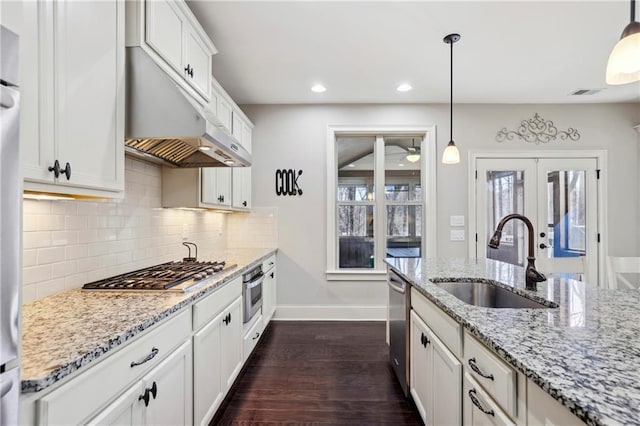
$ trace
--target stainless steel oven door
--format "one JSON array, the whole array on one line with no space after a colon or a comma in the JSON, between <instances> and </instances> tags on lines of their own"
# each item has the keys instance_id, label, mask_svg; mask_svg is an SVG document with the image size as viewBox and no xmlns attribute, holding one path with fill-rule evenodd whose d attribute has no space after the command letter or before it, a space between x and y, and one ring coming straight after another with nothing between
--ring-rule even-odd
<instances>
[{"instance_id":1,"label":"stainless steel oven door","mask_svg":"<svg viewBox=\"0 0 640 426\"><path fill-rule=\"evenodd\" d=\"M261 310L262 304L262 286L264 279L264 274L261 273L250 281L243 283L243 302L244 306L243 313L244 323L249 322L253 317L257 313Z\"/></svg>"}]
</instances>

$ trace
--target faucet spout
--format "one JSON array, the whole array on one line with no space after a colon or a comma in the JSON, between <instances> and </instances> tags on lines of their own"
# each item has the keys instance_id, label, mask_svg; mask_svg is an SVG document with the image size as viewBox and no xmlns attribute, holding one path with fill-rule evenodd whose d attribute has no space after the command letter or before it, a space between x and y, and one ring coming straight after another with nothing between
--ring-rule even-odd
<instances>
[{"instance_id":1,"label":"faucet spout","mask_svg":"<svg viewBox=\"0 0 640 426\"><path fill-rule=\"evenodd\" d=\"M526 216L519 214L511 214L502 218L498 224L497 227L488 244L489 247L496 249L499 247L502 231L506 223L513 219L521 220L526 226L528 231L528 247L527 266L525 272L525 279L526 289L536 291L537 289L537 282L542 282L546 280L546 277L535 268L534 230L531 221Z\"/></svg>"}]
</instances>

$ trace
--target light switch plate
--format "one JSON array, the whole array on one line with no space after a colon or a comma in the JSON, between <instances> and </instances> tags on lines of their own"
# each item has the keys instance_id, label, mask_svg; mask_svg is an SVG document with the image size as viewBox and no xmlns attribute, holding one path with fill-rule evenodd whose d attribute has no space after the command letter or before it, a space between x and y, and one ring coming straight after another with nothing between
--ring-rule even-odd
<instances>
[{"instance_id":1,"label":"light switch plate","mask_svg":"<svg viewBox=\"0 0 640 426\"><path fill-rule=\"evenodd\" d=\"M452 229L451 231L450 229L450 240L453 241L464 241L465 239L465 230Z\"/></svg>"},{"instance_id":2,"label":"light switch plate","mask_svg":"<svg viewBox=\"0 0 640 426\"><path fill-rule=\"evenodd\" d=\"M451 216L450 217L450 226L464 226L465 224L465 217L462 215L453 215Z\"/></svg>"}]
</instances>

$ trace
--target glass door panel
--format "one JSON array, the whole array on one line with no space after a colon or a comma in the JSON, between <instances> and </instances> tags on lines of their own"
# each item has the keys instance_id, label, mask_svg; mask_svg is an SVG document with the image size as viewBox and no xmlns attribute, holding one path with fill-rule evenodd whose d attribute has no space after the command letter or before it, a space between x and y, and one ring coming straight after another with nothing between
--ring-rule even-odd
<instances>
[{"instance_id":1,"label":"glass door panel","mask_svg":"<svg viewBox=\"0 0 640 426\"><path fill-rule=\"evenodd\" d=\"M476 186L477 217L476 227L478 234L477 257L483 257L521 266L526 264L527 233L524 224L520 221L512 220L506 224L503 230L500 246L497 250L489 248L488 243L500 220L508 214L517 213L527 216L535 215L535 177L536 173L535 162L530 160L514 159L505 160L493 159L479 159L476 164L478 180Z\"/></svg>"},{"instance_id":2,"label":"glass door panel","mask_svg":"<svg viewBox=\"0 0 640 426\"><path fill-rule=\"evenodd\" d=\"M539 161L539 197L541 202L539 206L538 258L538 266L541 271L559 276L582 280L587 276L597 280L597 207L595 171L597 164L595 159L545 159Z\"/></svg>"}]
</instances>

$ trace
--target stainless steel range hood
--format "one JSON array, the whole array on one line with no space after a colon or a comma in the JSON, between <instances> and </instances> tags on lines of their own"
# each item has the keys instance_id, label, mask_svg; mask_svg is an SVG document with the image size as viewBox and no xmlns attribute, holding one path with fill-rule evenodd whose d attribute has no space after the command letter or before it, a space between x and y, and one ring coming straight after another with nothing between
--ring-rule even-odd
<instances>
[{"instance_id":1,"label":"stainless steel range hood","mask_svg":"<svg viewBox=\"0 0 640 426\"><path fill-rule=\"evenodd\" d=\"M141 47L128 47L127 52L127 93L125 139L125 150L129 154L168 166L185 168L202 167L239 167L251 165L250 154L239 144L235 138L226 132L213 112L201 105L174 82Z\"/></svg>"}]
</instances>

